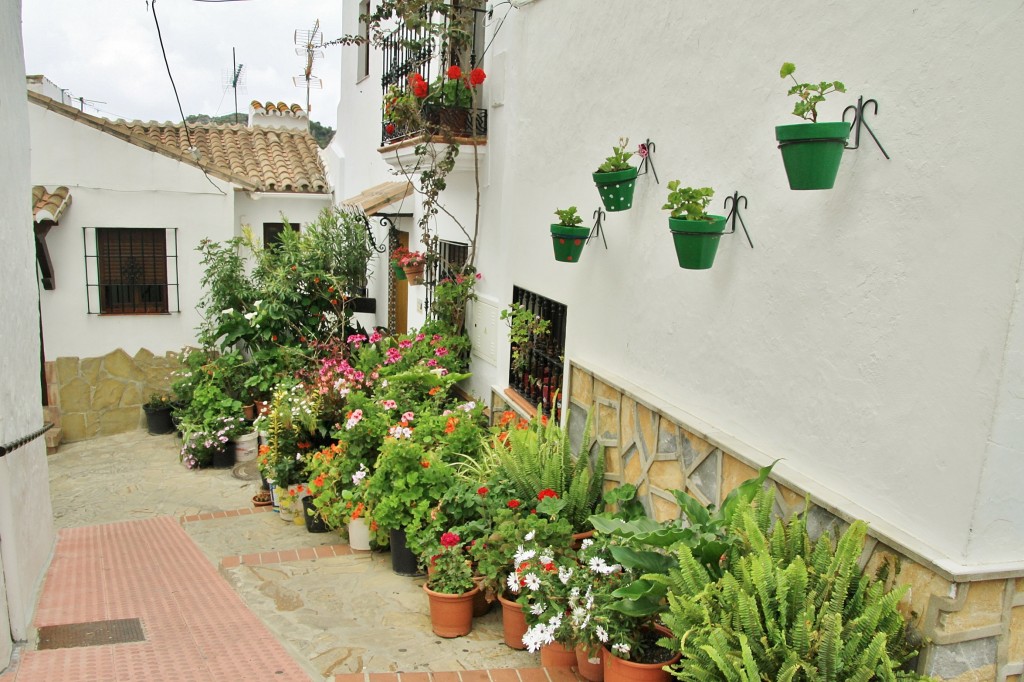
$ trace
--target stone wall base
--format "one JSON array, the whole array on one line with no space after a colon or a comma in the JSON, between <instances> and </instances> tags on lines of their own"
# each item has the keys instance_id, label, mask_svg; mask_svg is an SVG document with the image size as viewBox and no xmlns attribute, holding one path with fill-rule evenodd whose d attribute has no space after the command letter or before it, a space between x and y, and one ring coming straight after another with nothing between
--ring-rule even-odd
<instances>
[{"instance_id":1,"label":"stone wall base","mask_svg":"<svg viewBox=\"0 0 1024 682\"><path fill-rule=\"evenodd\" d=\"M574 362L570 371L568 428L575 451L589 451L594 457L603 445L606 465L606 489L627 482L638 486L638 495L651 517L660 520L680 518L681 511L669 490L684 490L705 503L719 504L725 495L743 481L756 475L755 464L706 440L676 416L645 398L640 390L622 385ZM910 624L926 641L918 660L918 672L954 682L1020 682L1024 668L1024 575L961 583L951 580L924 559L912 559L880 538L869 536L861 559L863 568L873 574L882 564L889 564L891 580L911 586L901 607ZM771 480L776 490L776 513L783 517L804 510L806 492ZM815 537L825 530L842 533L848 525L841 517L811 502L808 527ZM496 389L491 394L491 415L510 408L523 413L515 402ZM595 412L591 443L580 443L587 414L592 408Z\"/></svg>"},{"instance_id":2,"label":"stone wall base","mask_svg":"<svg viewBox=\"0 0 1024 682\"><path fill-rule=\"evenodd\" d=\"M48 371L48 395L51 391L55 394L50 399L50 407L57 407L62 433L60 442L72 442L134 430L146 425L142 407L154 393L168 394L173 372L181 366L179 353L171 351L160 357L145 349L140 350L131 357L122 349L117 349L104 356L91 358L61 357L52 363L54 368L52 382Z\"/></svg>"}]
</instances>

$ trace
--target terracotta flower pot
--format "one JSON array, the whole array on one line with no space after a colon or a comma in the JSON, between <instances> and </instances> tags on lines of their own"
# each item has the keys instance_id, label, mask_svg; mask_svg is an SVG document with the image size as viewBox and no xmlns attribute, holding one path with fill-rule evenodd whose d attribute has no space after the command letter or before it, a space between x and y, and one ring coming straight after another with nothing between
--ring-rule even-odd
<instances>
[{"instance_id":1,"label":"terracotta flower pot","mask_svg":"<svg viewBox=\"0 0 1024 682\"><path fill-rule=\"evenodd\" d=\"M432 629L434 633L443 638L451 638L463 636L469 633L472 628L472 618L473 600L479 588L475 587L466 593L455 595L434 592L425 584L423 588L429 598Z\"/></svg>"},{"instance_id":2,"label":"terracotta flower pot","mask_svg":"<svg viewBox=\"0 0 1024 682\"><path fill-rule=\"evenodd\" d=\"M403 270L408 280L410 285L422 285L424 281L424 271L425 267L423 263L420 263L415 265L409 265L403 266Z\"/></svg>"},{"instance_id":3,"label":"terracotta flower pot","mask_svg":"<svg viewBox=\"0 0 1024 682\"><path fill-rule=\"evenodd\" d=\"M676 651L668 660L656 663L636 663L619 658L606 647L603 649L605 682L670 682L672 678L669 672L663 670L664 667L675 663L681 658L681 654ZM670 632L662 626L656 626L659 635L671 636Z\"/></svg>"},{"instance_id":4,"label":"terracotta flower pot","mask_svg":"<svg viewBox=\"0 0 1024 682\"><path fill-rule=\"evenodd\" d=\"M473 580L479 590L474 599L473 608L473 618L481 617L489 613L493 605L493 600L488 600L487 596L481 587L484 579L483 577L474 576Z\"/></svg>"},{"instance_id":5,"label":"terracotta flower pot","mask_svg":"<svg viewBox=\"0 0 1024 682\"><path fill-rule=\"evenodd\" d=\"M571 667L577 664L577 659L575 650L567 647L557 641L551 644L543 645L540 650L541 666L546 668L557 667Z\"/></svg>"},{"instance_id":6,"label":"terracotta flower pot","mask_svg":"<svg viewBox=\"0 0 1024 682\"><path fill-rule=\"evenodd\" d=\"M523 642L522 638L527 629L525 618L521 606L517 602L508 600L503 595L499 595L499 600L502 605L502 610L504 638L505 644L511 648L523 651L526 647Z\"/></svg>"},{"instance_id":7,"label":"terracotta flower pot","mask_svg":"<svg viewBox=\"0 0 1024 682\"><path fill-rule=\"evenodd\" d=\"M575 651L577 663L577 669L580 675L590 682L603 682L604 678L604 658L603 649L599 648L594 651L590 651L583 645L578 645Z\"/></svg>"}]
</instances>

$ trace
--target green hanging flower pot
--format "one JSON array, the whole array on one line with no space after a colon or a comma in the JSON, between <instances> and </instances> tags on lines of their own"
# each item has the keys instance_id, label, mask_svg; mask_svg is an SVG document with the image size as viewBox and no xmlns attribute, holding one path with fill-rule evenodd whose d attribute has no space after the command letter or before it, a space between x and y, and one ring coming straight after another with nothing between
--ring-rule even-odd
<instances>
[{"instance_id":1,"label":"green hanging flower pot","mask_svg":"<svg viewBox=\"0 0 1024 682\"><path fill-rule=\"evenodd\" d=\"M794 190L812 190L833 188L850 132L851 124L844 121L837 122L809 123L778 126L775 129L790 186Z\"/></svg>"},{"instance_id":2,"label":"green hanging flower pot","mask_svg":"<svg viewBox=\"0 0 1024 682\"><path fill-rule=\"evenodd\" d=\"M611 172L594 172L592 176L600 195L605 209L610 212L624 211L632 207L638 169L633 167L626 170Z\"/></svg>"},{"instance_id":3,"label":"green hanging flower pot","mask_svg":"<svg viewBox=\"0 0 1024 682\"><path fill-rule=\"evenodd\" d=\"M407 279L404 269L395 261L391 261L391 266L394 276L395 280L402 281Z\"/></svg>"},{"instance_id":4,"label":"green hanging flower pot","mask_svg":"<svg viewBox=\"0 0 1024 682\"><path fill-rule=\"evenodd\" d=\"M555 259L560 262L577 263L580 258L590 232L590 228L584 227L571 227L559 224L551 224L550 229L554 251Z\"/></svg>"},{"instance_id":5,"label":"green hanging flower pot","mask_svg":"<svg viewBox=\"0 0 1024 682\"><path fill-rule=\"evenodd\" d=\"M710 269L713 265L721 235L725 228L726 216L708 215L708 220L690 220L679 218L669 218L669 225L672 233L678 264L683 269L697 270Z\"/></svg>"}]
</instances>

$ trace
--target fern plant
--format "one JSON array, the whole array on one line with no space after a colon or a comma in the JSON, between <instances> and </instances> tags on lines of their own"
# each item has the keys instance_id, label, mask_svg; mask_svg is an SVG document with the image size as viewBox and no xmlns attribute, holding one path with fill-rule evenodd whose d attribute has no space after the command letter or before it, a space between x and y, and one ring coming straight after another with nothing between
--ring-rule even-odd
<instances>
[{"instance_id":1,"label":"fern plant","mask_svg":"<svg viewBox=\"0 0 1024 682\"><path fill-rule=\"evenodd\" d=\"M584 448L580 453L572 453L568 431L561 428L552 420L534 417L524 429L511 430L505 435L492 441L488 449L490 455L496 456L499 462L499 470L523 500L538 500L542 491L553 490L563 504L561 516L568 520L577 532L590 528L588 519L595 509L601 494L604 474L604 450L600 446L593 464L585 448L590 438L593 414L592 410L588 415L581 441Z\"/></svg>"},{"instance_id":2,"label":"fern plant","mask_svg":"<svg viewBox=\"0 0 1024 682\"><path fill-rule=\"evenodd\" d=\"M729 570L715 581L704 566L685 547L677 552L679 567L660 577L668 587L669 609L663 620L676 637L683 658L670 670L677 680L751 682L760 680L825 682L912 679L927 679L900 670L899 666L915 654L908 644L906 623L896 607L906 592L906 586L887 591L884 583L863 574L857 565L868 527L861 521L854 522L834 546L826 532L813 544L807 534L806 513L770 528L773 494L761 491L752 506L745 506L734 519L733 528L743 541L730 550Z\"/></svg>"}]
</instances>

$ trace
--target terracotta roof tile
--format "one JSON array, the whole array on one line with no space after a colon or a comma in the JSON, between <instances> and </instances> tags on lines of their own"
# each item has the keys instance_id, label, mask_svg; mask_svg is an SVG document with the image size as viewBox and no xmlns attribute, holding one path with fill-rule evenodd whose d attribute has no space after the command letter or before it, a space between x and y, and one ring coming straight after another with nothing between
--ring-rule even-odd
<instances>
[{"instance_id":1,"label":"terracotta roof tile","mask_svg":"<svg viewBox=\"0 0 1024 682\"><path fill-rule=\"evenodd\" d=\"M191 126L193 144L199 150L201 162L214 164L248 179L262 191L280 192L328 193L329 189L323 164L314 138L305 130L206 124ZM117 121L117 125L136 136L188 152L189 144L184 128L179 125L169 124Z\"/></svg>"},{"instance_id":2,"label":"terracotta roof tile","mask_svg":"<svg viewBox=\"0 0 1024 682\"><path fill-rule=\"evenodd\" d=\"M33 186L32 193L33 213L35 222L47 221L58 222L62 214L71 203L71 195L67 186L59 186L51 192L44 186Z\"/></svg>"}]
</instances>

